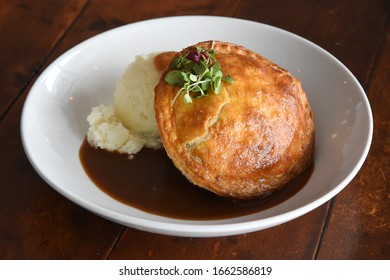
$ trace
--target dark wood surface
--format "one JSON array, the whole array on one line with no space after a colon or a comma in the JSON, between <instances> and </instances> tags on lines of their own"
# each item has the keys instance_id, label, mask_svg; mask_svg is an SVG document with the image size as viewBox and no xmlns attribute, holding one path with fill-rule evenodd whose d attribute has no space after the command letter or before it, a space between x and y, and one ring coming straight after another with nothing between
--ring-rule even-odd
<instances>
[{"instance_id":1,"label":"dark wood surface","mask_svg":"<svg viewBox=\"0 0 390 280\"><path fill-rule=\"evenodd\" d=\"M14 1L0 0L0 216L0 259L390 259L390 103L389 99L390 79L390 61L389 2L385 0L330 0L266 1L244 0L158 1L146 0L138 1L116 0L56 0ZM347 66L357 78L365 90L371 103L374 119L374 137L368 157L361 170L348 186L332 200L296 220L266 230L240 235L217 238L186 238L158 235L124 227L96 216L63 197L43 181L31 166L22 148L20 132L20 117L24 101L32 85L41 72L57 57L78 43L99 33L128 23L159 17L191 14L216 15L243 18L272 25L295 33L319 45L331 53Z\"/></svg>"}]
</instances>

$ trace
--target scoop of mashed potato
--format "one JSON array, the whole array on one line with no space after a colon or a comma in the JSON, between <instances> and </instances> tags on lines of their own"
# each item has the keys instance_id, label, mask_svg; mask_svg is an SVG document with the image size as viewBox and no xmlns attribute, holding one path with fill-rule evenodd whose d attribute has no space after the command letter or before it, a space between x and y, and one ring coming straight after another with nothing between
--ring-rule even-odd
<instances>
[{"instance_id":1,"label":"scoop of mashed potato","mask_svg":"<svg viewBox=\"0 0 390 280\"><path fill-rule=\"evenodd\" d=\"M159 74L154 65L153 59L156 54L149 54L136 57L134 63L130 64L117 84L114 95L114 101L115 111L118 118L133 134L146 140L145 146L149 147L154 147L161 145L160 137L154 111L154 88L157 84L159 80Z\"/></svg>"},{"instance_id":2,"label":"scoop of mashed potato","mask_svg":"<svg viewBox=\"0 0 390 280\"><path fill-rule=\"evenodd\" d=\"M92 146L111 151L133 155L140 151L144 146L157 149L162 147L161 141L154 113L154 88L159 79L159 74L154 65L153 60L156 54L148 54L136 57L134 62L129 65L117 83L114 95L114 104L110 106L101 105L93 108L87 119L89 125L89 129L87 133L87 142Z\"/></svg>"},{"instance_id":3,"label":"scoop of mashed potato","mask_svg":"<svg viewBox=\"0 0 390 280\"><path fill-rule=\"evenodd\" d=\"M117 118L113 106L99 105L101 106L94 107L89 115L88 114L87 120L90 126L87 135L87 140L92 146L110 151L115 151L132 155L140 151L145 144L145 140L137 137L131 134L128 129L124 127L122 123Z\"/></svg>"}]
</instances>

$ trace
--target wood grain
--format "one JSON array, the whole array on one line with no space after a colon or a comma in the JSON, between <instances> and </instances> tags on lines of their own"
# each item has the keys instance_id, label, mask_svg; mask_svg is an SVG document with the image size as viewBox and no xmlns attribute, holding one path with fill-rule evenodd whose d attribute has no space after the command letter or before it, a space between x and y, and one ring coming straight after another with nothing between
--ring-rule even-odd
<instances>
[{"instance_id":1,"label":"wood grain","mask_svg":"<svg viewBox=\"0 0 390 280\"><path fill-rule=\"evenodd\" d=\"M302 217L286 224L261 231L245 234L233 236L213 238L188 238L167 236L145 233L127 228L124 232L117 245L109 257L111 259L173 259L210 259L313 259L319 242L318 237L323 226L323 221L327 211L326 204Z\"/></svg>"},{"instance_id":2,"label":"wood grain","mask_svg":"<svg viewBox=\"0 0 390 280\"><path fill-rule=\"evenodd\" d=\"M91 259L103 257L106 251L112 244L122 227L104 220L82 209L61 196L50 188L38 175L32 168L23 150L19 130L20 116L25 96L29 88L25 89L27 85L31 85L32 79L52 50L85 6L86 1L37 1L33 4L25 1L1 1L2 13L0 24L0 33L2 38L0 47L2 51L1 86L0 104L3 114L0 125L0 153L1 157L0 170L0 259L71 259L84 258ZM22 93L15 103L11 104L21 92ZM6 111L10 103L12 107Z\"/></svg>"},{"instance_id":3,"label":"wood grain","mask_svg":"<svg viewBox=\"0 0 390 280\"><path fill-rule=\"evenodd\" d=\"M102 219L77 206L57 193L43 181L31 166L22 148L19 127L21 109L24 99L20 98L8 113L4 120L0 124L0 153L2 157L0 168L1 185L0 190L1 201L0 206L0 259L93 259L103 257L107 249L111 247L122 227ZM6 160L2 156L6 154Z\"/></svg>"},{"instance_id":4,"label":"wood grain","mask_svg":"<svg viewBox=\"0 0 390 280\"><path fill-rule=\"evenodd\" d=\"M22 90L26 87L37 70L41 67L44 60L48 55L52 49L64 35L66 31L82 10L87 1L76 0L66 1L55 1L41 0L32 2L20 0L12 1L1 0L0 3L0 48L2 51L1 57L0 78L0 117L18 96Z\"/></svg>"},{"instance_id":5,"label":"wood grain","mask_svg":"<svg viewBox=\"0 0 390 280\"><path fill-rule=\"evenodd\" d=\"M387 95L390 87L390 33L387 29L385 41L381 49L372 78L367 90L374 117L374 136L372 146L366 162L352 183L341 193L335 199L335 205L321 245L318 257L322 259L390 259L390 176L390 110L390 100Z\"/></svg>"},{"instance_id":6,"label":"wood grain","mask_svg":"<svg viewBox=\"0 0 390 280\"><path fill-rule=\"evenodd\" d=\"M167 0L161 1L143 0L139 1L115 0L62 0L12 1L0 0L0 60L2 64L0 74L0 259L353 259L390 259L389 174L390 169L389 142L389 99L386 95L389 87L390 43L388 1L319 0L275 1L236 0L222 1L211 0L189 1ZM56 192L35 172L24 153L20 137L20 116L25 98L38 75L55 59L64 52L82 41L107 30L133 22L167 16L197 14L227 16L248 19L288 30L312 41L331 53L348 67L356 76L368 95L374 115L374 137L369 155L361 170L348 186L330 202L295 220L266 230L240 235L216 238L187 238L158 235L124 227L100 218L71 202Z\"/></svg>"}]
</instances>

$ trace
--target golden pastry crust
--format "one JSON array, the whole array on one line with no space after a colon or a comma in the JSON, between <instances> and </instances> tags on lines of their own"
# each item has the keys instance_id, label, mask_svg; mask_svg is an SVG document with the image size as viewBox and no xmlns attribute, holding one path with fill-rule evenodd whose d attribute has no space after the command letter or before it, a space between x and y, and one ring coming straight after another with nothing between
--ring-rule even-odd
<instances>
[{"instance_id":1,"label":"golden pastry crust","mask_svg":"<svg viewBox=\"0 0 390 280\"><path fill-rule=\"evenodd\" d=\"M233 84L223 83L220 94L209 93L207 97L196 99L190 104L184 102L183 98L179 97L171 104L179 88L168 84L163 80L170 68L166 69L155 89L155 114L164 147L168 155L179 170L194 184L213 192L221 196L236 199L248 199L264 197L281 188L288 182L305 170L313 160L314 142L314 125L312 112L306 96L299 81L288 72L260 55L241 46L224 42L213 42L217 60L221 63L224 75L229 75L235 80ZM212 41L196 44L205 49L211 49ZM194 47L189 47L176 55L182 54Z\"/></svg>"}]
</instances>

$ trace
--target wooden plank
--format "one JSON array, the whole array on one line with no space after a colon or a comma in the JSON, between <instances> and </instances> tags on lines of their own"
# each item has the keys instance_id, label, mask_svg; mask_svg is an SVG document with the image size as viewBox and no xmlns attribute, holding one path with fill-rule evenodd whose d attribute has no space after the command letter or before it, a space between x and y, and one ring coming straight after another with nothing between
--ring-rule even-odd
<instances>
[{"instance_id":1,"label":"wooden plank","mask_svg":"<svg viewBox=\"0 0 390 280\"><path fill-rule=\"evenodd\" d=\"M0 259L31 259L98 258L103 257L107 248L111 246L122 227L102 219L75 205L57 193L46 184L31 167L23 150L20 135L20 117L24 99L22 95L2 119L0 126L0 152L1 156L0 167ZM36 1L32 2L20 1L1 1L0 28L0 45L2 66L0 70L0 92L0 107L2 112L9 106L12 101L26 85L54 46L81 11L88 1Z\"/></svg>"},{"instance_id":2,"label":"wooden plank","mask_svg":"<svg viewBox=\"0 0 390 280\"><path fill-rule=\"evenodd\" d=\"M383 164L384 168L388 168L388 163L385 159L386 155L382 153L376 156L371 153L368 161L359 174L335 200L329 223L319 249L318 258L346 259L353 258L388 258L389 254L388 232L389 222L389 217L385 210L388 205L388 180L380 176L372 176L372 172L377 169L378 163ZM324 1L321 5L321 11L316 15L317 19L308 30L308 38L315 42L329 51L348 67L366 89L369 84L381 85L386 79L370 81L371 70L377 57L378 49L382 41L389 15L386 1L346 1L337 5L331 1ZM376 143L376 132L372 151L383 149L385 142ZM384 127L376 127L381 131L386 131ZM369 211L376 211L374 215L368 215ZM380 104L382 101L376 100L375 104ZM369 161L374 156L375 161ZM369 95L373 94L371 89ZM386 111L381 111L380 115Z\"/></svg>"},{"instance_id":3,"label":"wooden plank","mask_svg":"<svg viewBox=\"0 0 390 280\"><path fill-rule=\"evenodd\" d=\"M327 212L326 204L305 215L291 222L265 230L246 234L225 237L207 238L192 238L165 236L156 234L146 233L132 229L127 228L121 239L109 257L111 259L312 259L317 246L319 232L317 230L322 228L322 221Z\"/></svg>"},{"instance_id":4,"label":"wooden plank","mask_svg":"<svg viewBox=\"0 0 390 280\"><path fill-rule=\"evenodd\" d=\"M390 87L390 29L387 29L387 36L378 60L379 64L375 68L372 79L368 88L368 94L372 107L374 122L374 136L370 152L363 167L351 184L335 200L335 205L321 245L318 257L320 259L390 259L390 184L390 110L390 100L387 95Z\"/></svg>"},{"instance_id":5,"label":"wooden plank","mask_svg":"<svg viewBox=\"0 0 390 280\"><path fill-rule=\"evenodd\" d=\"M335 56L351 70L365 88L369 83L386 85L385 78L388 86L388 77L382 75L382 80L370 81L371 70L374 66L378 51L389 16L386 1L317 1L310 4L305 1L296 1L294 7L286 7L282 4L278 10L269 3L264 6L259 5L258 9L252 9L249 15L253 19L261 21L267 18L267 14L277 10L272 16L283 18L280 22L276 23L278 27L287 27L291 31L308 39L321 46ZM336 197L330 223L326 231L325 238L322 242L318 258L366 258L379 257L388 258L389 254L389 219L385 209L389 206L388 201L389 184L386 176L388 169L388 155L382 154L385 146L388 127L378 125L376 120L375 125L377 127L375 135L381 135L382 140L374 139L373 150L383 151L376 156L370 156L366 165L358 176L340 195ZM382 104L383 108L379 115L384 114L389 104L376 99L374 104ZM381 170L380 175L376 177L374 170ZM381 97L385 100L385 85ZM388 68L379 72L388 73ZM367 234L362 236L362 233L370 229ZM388 116L380 119L388 121ZM254 3L244 2L248 5L254 5ZM378 115L374 110L374 115L377 119ZM363 215L362 210L369 211ZM374 216L366 214L375 212ZM376 226L379 232L376 237ZM307 19L306 25L302 19ZM363 210L359 204L364 204ZM266 19L266 23L273 23ZM291 22L298 23L292 26ZM366 167L370 171L364 171ZM376 159L370 161L371 157ZM299 15L297 19L294 15Z\"/></svg>"},{"instance_id":6,"label":"wooden plank","mask_svg":"<svg viewBox=\"0 0 390 280\"><path fill-rule=\"evenodd\" d=\"M220 1L131 1L115 1L115 5L103 0L90 2L80 16L74 21L87 1L58 1L48 4L47 0L35 1L29 9L24 10L27 4L20 0L16 8L12 1L0 0L0 33L11 42L0 41L0 50L22 45L28 45L4 52L11 58L1 58L12 71L0 70L4 78L0 80L0 113L6 108L31 79L38 66L45 62L41 70L66 50L85 39L109 29L128 23L162 16L196 14L205 14L233 16L255 20L286 29L313 41L328 50L348 66L364 86L373 85L369 88L370 100L374 103L375 131L380 137L374 139L372 152L358 177L334 200L334 205L324 237L320 239L328 209L328 203L300 218L280 226L266 230L243 235L218 238L181 238L148 233L132 229L128 229L102 219L74 204L55 192L37 175L28 162L20 144L19 117L27 89L0 123L0 155L8 160L0 162L0 258L45 259L67 258L86 259L102 258L157 259L292 259L333 258L388 258L389 238L388 196L389 190L388 171L388 102L383 102L388 85L389 45L382 51L380 69L375 72L373 81L369 81L388 16L386 1L289 1L225 1L222 6ZM66 30L66 35L58 46L47 56L50 51ZM10 25L23 39L6 30ZM19 19L27 14L26 23L19 26ZM45 20L38 22L43 14Z\"/></svg>"},{"instance_id":7,"label":"wooden plank","mask_svg":"<svg viewBox=\"0 0 390 280\"><path fill-rule=\"evenodd\" d=\"M0 72L0 117L31 79L35 72L41 65L43 60L48 54L61 37L72 22L78 15L86 4L88 0L54 1L47 0L31 1L18 0L14 1L1 0L0 3L0 47L1 55L0 59L1 63Z\"/></svg>"},{"instance_id":8,"label":"wooden plank","mask_svg":"<svg viewBox=\"0 0 390 280\"><path fill-rule=\"evenodd\" d=\"M356 1L351 0L342 2L336 0L332 1L323 1L320 10L321 12L316 15L316 22L310 25L307 38L311 40L328 51L342 62L357 78L364 88L367 85L373 64L378 52L378 48L385 32L386 23L389 15L388 10L388 2L383 0L367 1L362 0Z\"/></svg>"},{"instance_id":9,"label":"wooden plank","mask_svg":"<svg viewBox=\"0 0 390 280\"><path fill-rule=\"evenodd\" d=\"M311 1L303 0L291 2L292 1L254 1L242 1L238 9L238 15L256 21L268 24L290 31L311 41L328 51L337 58L349 68L363 85L367 83L371 68L377 52L377 43L381 40L388 14L387 1L381 0L370 1L358 0L339 1L335 0Z\"/></svg>"},{"instance_id":10,"label":"wooden plank","mask_svg":"<svg viewBox=\"0 0 390 280\"><path fill-rule=\"evenodd\" d=\"M91 259L103 257L107 248L111 246L122 227L116 224L104 220L74 204L60 195L47 185L32 168L22 148L19 125L21 111L24 99L20 98L0 124L0 152L1 156L0 167L0 196L1 200L0 207L0 259Z\"/></svg>"},{"instance_id":11,"label":"wooden plank","mask_svg":"<svg viewBox=\"0 0 390 280\"><path fill-rule=\"evenodd\" d=\"M52 59L62 54L62 53L76 44L105 31L130 23L156 18L181 15L197 15L201 14L210 15L219 15L232 16L239 0L226 0L222 6L220 1L212 0L188 1L158 1L150 0L136 1L118 0L113 4L109 3L105 0L96 0L91 3L76 23L69 31L65 39L59 48L57 48L51 58Z\"/></svg>"}]
</instances>

